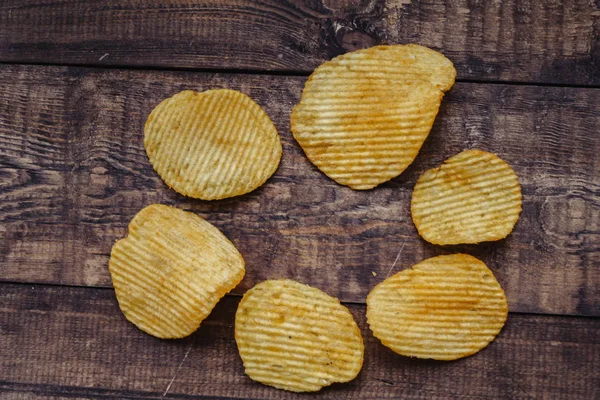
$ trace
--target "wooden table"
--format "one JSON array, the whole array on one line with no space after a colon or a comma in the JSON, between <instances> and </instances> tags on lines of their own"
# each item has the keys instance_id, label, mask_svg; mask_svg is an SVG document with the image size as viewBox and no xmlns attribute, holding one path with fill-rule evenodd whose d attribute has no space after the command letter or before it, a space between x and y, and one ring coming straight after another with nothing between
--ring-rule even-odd
<instances>
[{"instance_id":1,"label":"wooden table","mask_svg":"<svg viewBox=\"0 0 600 400\"><path fill-rule=\"evenodd\" d=\"M590 0L544 1L511 0L497 1L428 0L419 1L299 0L278 1L216 0L1 0L0 9L0 399L183 398L237 398L576 399L600 399L600 35L600 2ZM414 164L399 177L371 191L359 192L335 184L310 164L289 132L289 115L310 72L322 62L344 52L381 43L419 43L441 51L455 63L459 80L446 96L435 126ZM219 227L239 248L248 263L244 282L222 301L197 332L184 340L168 341L150 337L125 320L117 305L107 266L111 244L125 235L128 222L143 206L159 202L195 211ZM142 127L148 113L161 100L183 89L205 90L220 87L242 90L260 103L276 123L285 151L279 171L261 188L245 196L214 202L195 201L170 191L151 168L142 145ZM507 324L496 340L479 354L454 362L422 361L399 356L382 346L365 325L365 295L387 275L431 256L459 251L472 254L487 262L506 291L511 312ZM286 276L312 285L340 298L352 311L362 331L366 346L365 366L357 379L310 395L298 395L263 386L245 377L233 337L234 313L241 294L261 280ZM436 247L421 240L410 220L409 201L418 174L466 148L477 147L497 153L514 167L522 184L525 207L513 234L503 241L475 246Z\"/></svg>"}]
</instances>

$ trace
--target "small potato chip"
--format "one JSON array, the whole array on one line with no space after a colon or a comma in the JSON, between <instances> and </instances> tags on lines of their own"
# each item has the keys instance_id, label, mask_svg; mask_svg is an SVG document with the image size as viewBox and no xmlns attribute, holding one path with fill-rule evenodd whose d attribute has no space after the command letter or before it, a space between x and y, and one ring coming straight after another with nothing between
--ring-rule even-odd
<instances>
[{"instance_id":1,"label":"small potato chip","mask_svg":"<svg viewBox=\"0 0 600 400\"><path fill-rule=\"evenodd\" d=\"M431 129L444 93L452 87L456 73L451 61L436 51L417 45L395 45L391 46L378 46L342 55L318 67L306 82L300 102L294 107L291 118L291 129L294 136L312 163L328 176L340 184L359 190L370 189L401 174L414 160Z\"/></svg>"},{"instance_id":2,"label":"small potato chip","mask_svg":"<svg viewBox=\"0 0 600 400\"><path fill-rule=\"evenodd\" d=\"M508 310L507 301L503 291L493 274L482 261L464 253L434 257L417 264L386 279L375 287L367 296L367 320L375 337L379 338L383 344L399 354L412 357L446 360L453 360L471 355L486 347L501 330L507 318Z\"/></svg>"},{"instance_id":3,"label":"small potato chip","mask_svg":"<svg viewBox=\"0 0 600 400\"><path fill-rule=\"evenodd\" d=\"M144 145L152 166L169 187L184 195L205 200L221 199L247 193L261 186L277 170L282 152L280 138L274 125L262 108L246 95L235 90L219 89L202 92L184 91L160 103L150 114L144 128Z\"/></svg>"},{"instance_id":4,"label":"small potato chip","mask_svg":"<svg viewBox=\"0 0 600 400\"><path fill-rule=\"evenodd\" d=\"M155 204L142 209L130 223L128 236L116 242L112 249L109 264L109 268L119 305L126 318L140 329L158 338L181 338L189 335L195 331L221 298L241 281L245 273L244 260L232 243L215 227L197 215L164 205Z\"/></svg>"},{"instance_id":5,"label":"small potato chip","mask_svg":"<svg viewBox=\"0 0 600 400\"><path fill-rule=\"evenodd\" d=\"M465 151L446 160L440 167L429 170L422 174L415 185L411 202L411 212L413 221L419 233L426 240L437 245L468 244L498 240L506 237L512 230L520 215L522 198L520 186L516 175L510 166L496 155L475 149Z\"/></svg>"},{"instance_id":6,"label":"small potato chip","mask_svg":"<svg viewBox=\"0 0 600 400\"><path fill-rule=\"evenodd\" d=\"M334 382L347 382L355 378L362 367L364 347L360 332L349 310L336 299L315 288L290 280L271 280L260 283L248 291L240 302L235 318L235 338L246 372L251 379L278 388L296 392L316 391Z\"/></svg>"}]
</instances>

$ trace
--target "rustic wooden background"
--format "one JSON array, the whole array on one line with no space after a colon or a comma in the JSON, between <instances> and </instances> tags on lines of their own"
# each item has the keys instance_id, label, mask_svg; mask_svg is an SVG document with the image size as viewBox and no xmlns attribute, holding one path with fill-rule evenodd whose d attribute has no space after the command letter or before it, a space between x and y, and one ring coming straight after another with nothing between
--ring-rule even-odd
<instances>
[{"instance_id":1,"label":"rustic wooden background","mask_svg":"<svg viewBox=\"0 0 600 400\"><path fill-rule=\"evenodd\" d=\"M599 0L536 1L425 0L371 1L365 0L213 1L157 0L0 0L0 381L0 399L193 398L282 398L533 399L600 399L600 19ZM399 177L371 191L359 192L335 184L310 164L289 132L289 115L310 72L322 62L344 52L381 43L419 43L444 52L456 65L459 80L446 96L432 132L414 164ZM238 247L247 261L247 276L190 338L176 341L157 340L129 324L119 311L106 264L113 241L124 236L128 222L143 207L157 201L195 211L219 227ZM284 153L280 169L263 187L245 196L211 203L185 198L168 189L151 168L142 145L142 127L148 113L161 100L183 89L203 90L219 86L241 90L255 99L274 120L283 139ZM490 346L477 355L453 363L414 360L396 355L375 340L364 322L364 296L382 279L427 257L457 251L473 254L486 262L506 290L511 313L505 328ZM245 376L233 339L233 318L240 294L259 281L285 276L318 287L340 298L355 315L366 341L365 365L357 380L310 395L295 395L255 383ZM512 165L523 186L524 210L513 234L503 241L475 246L436 247L421 240L410 220L409 202L412 188L420 172L471 146L495 152Z\"/></svg>"}]
</instances>

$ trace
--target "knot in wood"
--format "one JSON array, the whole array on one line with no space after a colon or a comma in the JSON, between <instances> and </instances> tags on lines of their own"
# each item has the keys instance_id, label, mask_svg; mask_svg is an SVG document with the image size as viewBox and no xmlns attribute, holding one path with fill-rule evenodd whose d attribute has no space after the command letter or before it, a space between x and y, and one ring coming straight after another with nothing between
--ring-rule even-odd
<instances>
[{"instance_id":1,"label":"knot in wood","mask_svg":"<svg viewBox=\"0 0 600 400\"><path fill-rule=\"evenodd\" d=\"M359 31L350 31L344 33L341 41L341 45L345 50L349 52L361 49L369 48L377 44L377 40L373 37L366 33Z\"/></svg>"}]
</instances>

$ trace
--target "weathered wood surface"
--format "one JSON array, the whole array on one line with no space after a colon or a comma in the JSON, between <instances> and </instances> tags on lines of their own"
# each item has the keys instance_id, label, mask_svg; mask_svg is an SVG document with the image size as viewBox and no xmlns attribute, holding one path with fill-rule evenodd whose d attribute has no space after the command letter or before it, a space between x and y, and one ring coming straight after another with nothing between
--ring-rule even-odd
<instances>
[{"instance_id":1,"label":"weathered wood surface","mask_svg":"<svg viewBox=\"0 0 600 400\"><path fill-rule=\"evenodd\" d=\"M102 398L105 399L109 396L101 395L82 395L80 394L72 395L73 389L68 388L64 394L60 393L58 388L50 386L38 385L23 386L19 385L18 389L12 389L10 384L4 384L0 383L0 397L4 400L70 400L86 400ZM120 395L118 399L131 399L137 397L128 397ZM76 393L78 391L76 387L75 389Z\"/></svg>"},{"instance_id":2,"label":"weathered wood surface","mask_svg":"<svg viewBox=\"0 0 600 400\"><path fill-rule=\"evenodd\" d=\"M187 339L172 341L153 338L126 321L119 310L113 290L99 289L3 284L0 293L0 315L2 339L0 343L2 386L5 390L35 392L35 385L43 385L38 391L47 394L54 392L76 396L104 395L108 397L160 397L168 390L167 397L202 395L229 398L268 398L289 399L307 397L262 386L246 377L235 345L233 327L238 298L226 296L197 332ZM364 305L348 305L362 331L366 349L363 369L358 378L347 384L335 385L309 397L318 399L333 398L371 398L440 399L457 398L480 399L592 399L600 397L600 378L597 368L600 363L600 319L511 314L505 327L495 341L477 355L454 362L440 362L411 359L397 355L380 344L369 331L365 319Z\"/></svg>"},{"instance_id":3,"label":"weathered wood surface","mask_svg":"<svg viewBox=\"0 0 600 400\"><path fill-rule=\"evenodd\" d=\"M268 70L307 73L324 61L344 52L381 43L417 43L441 50L454 61L461 79L557 83L600 86L600 4L595 0L539 1L526 0L486 1L451 0L333 0L247 1L229 0L207 1L171 0L79 0L4 0L0 5L0 61L69 64Z\"/></svg>"},{"instance_id":4,"label":"weathered wood surface","mask_svg":"<svg viewBox=\"0 0 600 400\"><path fill-rule=\"evenodd\" d=\"M128 222L143 207L157 201L195 211L223 230L243 253L247 266L246 278L234 292L239 294L263 279L286 277L310 283L345 301L362 303L370 289L388 275L437 254L464 251L485 260L506 290L511 311L561 314L600 315L600 173L600 90L458 83L446 97L435 126L416 161L403 175L371 191L354 191L336 184L311 165L289 132L289 112L299 97L305 77L297 77L137 71L0 65L0 277L4 281L111 287L107 264L112 243L125 235ZM283 160L277 173L261 188L248 195L222 201L206 202L187 198L169 190L153 170L144 151L142 126L148 113L159 101L185 88L201 90L216 87L240 89L261 103L276 123L284 144ZM420 239L410 219L409 198L419 173L471 146L495 152L513 166L523 186L524 210L514 232L504 241L476 246L434 247Z\"/></svg>"}]
</instances>

